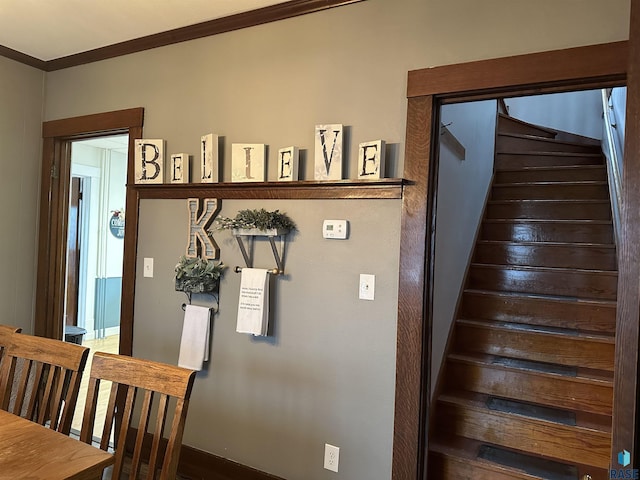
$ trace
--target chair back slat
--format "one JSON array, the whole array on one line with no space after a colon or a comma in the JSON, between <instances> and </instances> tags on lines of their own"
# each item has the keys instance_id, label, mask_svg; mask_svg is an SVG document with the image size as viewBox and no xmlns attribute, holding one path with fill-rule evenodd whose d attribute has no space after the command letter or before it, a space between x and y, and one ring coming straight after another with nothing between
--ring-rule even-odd
<instances>
[{"instance_id":1,"label":"chair back slat","mask_svg":"<svg viewBox=\"0 0 640 480\"><path fill-rule=\"evenodd\" d=\"M179 438L181 439L183 434L188 406L188 399L178 400L174 413L173 424L171 428L172 434L171 432L172 437ZM170 441L167 446L162 471L177 471L178 464L180 453L180 445L175 442ZM165 479L168 480L169 476Z\"/></svg>"},{"instance_id":2,"label":"chair back slat","mask_svg":"<svg viewBox=\"0 0 640 480\"><path fill-rule=\"evenodd\" d=\"M133 478L137 478L139 474L142 461L142 449L145 433L148 429L149 418L150 418L154 392L149 390L145 390L142 402L140 415L131 465L131 474Z\"/></svg>"},{"instance_id":3,"label":"chair back slat","mask_svg":"<svg viewBox=\"0 0 640 480\"><path fill-rule=\"evenodd\" d=\"M92 432L95 419L95 405L98 393L95 387L102 381L111 381L112 385L101 442L101 449L108 449L111 429L115 417L120 418L116 423L119 429L115 436L115 461L111 479L128 478L132 480L139 478L144 462L148 465L146 479L175 480L180 450L190 395L195 377L194 371L168 364L101 352L96 352L92 361L89 389L80 439L88 443L92 437ZM172 419L168 426L170 398L176 405ZM131 424L134 411L140 416L136 424ZM125 464L125 456L130 456L130 463ZM168 439L162 438L167 429ZM138 431L133 435L132 425Z\"/></svg>"},{"instance_id":4,"label":"chair back slat","mask_svg":"<svg viewBox=\"0 0 640 480\"><path fill-rule=\"evenodd\" d=\"M73 413L77 398L82 372L85 366L89 349L81 346L52 339L21 334L12 336L5 349L0 371L0 397L2 401L0 408L41 424L65 434L70 432Z\"/></svg>"},{"instance_id":5,"label":"chair back slat","mask_svg":"<svg viewBox=\"0 0 640 480\"><path fill-rule=\"evenodd\" d=\"M149 471L147 476L147 480L155 480L158 469L162 467L161 462L162 458L161 447L161 442L163 438L166 420L167 419L169 400L169 396L161 394L158 408L156 421L149 460ZM164 455L167 455L166 450ZM173 428L171 432L173 435Z\"/></svg>"}]
</instances>

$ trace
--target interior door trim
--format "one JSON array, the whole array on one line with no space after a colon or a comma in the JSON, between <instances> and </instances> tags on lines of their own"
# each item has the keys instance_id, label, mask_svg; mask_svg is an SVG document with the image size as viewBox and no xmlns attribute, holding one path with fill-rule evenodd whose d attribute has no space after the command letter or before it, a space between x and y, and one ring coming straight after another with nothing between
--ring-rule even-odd
<instances>
[{"instance_id":1,"label":"interior door trim","mask_svg":"<svg viewBox=\"0 0 640 480\"><path fill-rule=\"evenodd\" d=\"M91 137L125 133L129 135L127 179L132 179L134 175L134 151L135 139L142 138L144 109L139 107L128 109L43 122L43 155L41 177L37 280L34 333L40 336L61 339L63 328L65 259L70 166L70 145L72 140ZM127 186L126 201L126 221L125 226L120 336L120 353L131 355L133 339L133 320L138 224L138 197L136 192Z\"/></svg>"},{"instance_id":2,"label":"interior door trim","mask_svg":"<svg viewBox=\"0 0 640 480\"><path fill-rule=\"evenodd\" d=\"M399 287L396 368L396 386L392 475L392 480L420 480L426 478L430 400L430 389L432 281L435 214L432 207L436 188L434 179L437 159L433 141L440 105L446 103L539 93L547 93L628 84L627 125L625 155L625 180L627 185L640 185L640 122L639 118L640 64L640 6L632 5L631 38L627 41L423 69L409 72L407 95L408 99L404 175L406 182L403 194ZM623 243L619 256L620 269L616 346L616 369L624 374L624 381L618 374L614 387L613 452L625 449L637 455L635 440L637 375L638 371L638 320L640 316L640 255L632 252L633 240L640 238L640 192L624 187L627 214L623 220Z\"/></svg>"}]
</instances>

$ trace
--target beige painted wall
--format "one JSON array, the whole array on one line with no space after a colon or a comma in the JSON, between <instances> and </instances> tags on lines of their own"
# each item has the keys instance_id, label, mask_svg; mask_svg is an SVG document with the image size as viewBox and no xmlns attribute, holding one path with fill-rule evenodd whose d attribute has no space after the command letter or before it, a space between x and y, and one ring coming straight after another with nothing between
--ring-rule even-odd
<instances>
[{"instance_id":1,"label":"beige painted wall","mask_svg":"<svg viewBox=\"0 0 640 480\"><path fill-rule=\"evenodd\" d=\"M2 226L0 236L0 262L3 272L0 282L0 323L19 326L27 333L33 332L33 321L35 282L38 198L41 156L41 129L45 74L40 71L0 56L0 141L2 173L0 177L0 222Z\"/></svg>"},{"instance_id":2,"label":"beige painted wall","mask_svg":"<svg viewBox=\"0 0 640 480\"><path fill-rule=\"evenodd\" d=\"M402 176L406 105L406 78L407 70L464 61L621 40L628 36L629 0L493 1L459 0L371 0L306 16L47 74L45 118L55 119L137 106L145 107L145 137L166 139L168 153L189 152L196 155L200 135L213 132L224 136L224 179L229 179L230 143L237 142L269 144L269 179L275 178L275 151L292 143L304 150L303 178L312 179L313 125L338 121L349 127L346 147L349 177L354 177L357 143L382 138L389 144L390 176ZM287 253L287 277L275 281L275 336L269 341L254 340L234 332L239 276L229 272L222 283L220 313L214 320L212 359L209 371L198 375L185 435L185 443L288 479L317 480L335 478L362 480L391 478L400 201L228 201L222 206L225 216L247 207L281 208L299 223L300 233L292 238ZM141 206L138 270L144 257L154 257L156 277L137 279L134 355L176 362L183 296L172 291L172 269L185 243L186 209L184 202L147 200ZM354 235L344 243L320 239L321 220L334 217L350 219ZM357 274L374 273L378 282L375 302L357 301ZM321 468L324 442L341 446L340 473L336 475ZM220 236L222 259L232 266L240 262L237 247Z\"/></svg>"}]
</instances>

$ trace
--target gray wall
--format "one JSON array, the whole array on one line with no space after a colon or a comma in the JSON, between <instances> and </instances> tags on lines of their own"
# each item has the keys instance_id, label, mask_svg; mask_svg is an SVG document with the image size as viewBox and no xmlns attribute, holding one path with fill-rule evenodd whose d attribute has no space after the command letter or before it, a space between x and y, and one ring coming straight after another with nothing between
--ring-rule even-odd
<instances>
[{"instance_id":1,"label":"gray wall","mask_svg":"<svg viewBox=\"0 0 640 480\"><path fill-rule=\"evenodd\" d=\"M0 57L0 139L2 174L0 178L0 223L2 227L0 235L0 264L4 273L0 278L0 323L18 326L28 333L33 332L33 321L37 243L37 218L39 194L41 151L41 129L45 73L5 58Z\"/></svg>"},{"instance_id":2,"label":"gray wall","mask_svg":"<svg viewBox=\"0 0 640 480\"><path fill-rule=\"evenodd\" d=\"M48 120L139 106L145 107L145 137L166 139L168 153L197 152L200 135L212 132L224 136L224 179L230 179L230 144L236 142L269 144L269 179L275 178L275 151L291 144L303 148L303 178L312 179L313 129L315 124L340 122L348 126L346 150L349 176L354 178L357 143L384 138L389 145L390 176L402 176L406 109L406 78L408 70L465 61L620 40L628 36L629 0L618 1L613 9L610 0L584 0L576 10L576 2L494 0L490 2L430 0L369 0L340 8L47 74L45 116ZM275 280L275 335L271 341L256 341L234 332L239 276L227 273L221 289L221 311L214 321L212 360L209 371L198 376L185 434L185 443L288 479L318 480L323 479L373 480L390 478L392 454L400 200L355 201L224 202L223 214L230 215L244 207L282 208L299 223L300 233L292 237L287 255L288 277ZM176 363L183 296L172 291L172 269L183 249L186 214L185 202L148 200L141 205L138 269L144 256L155 257L156 278L137 280L134 355ZM349 218L354 236L346 242L329 242L319 238L322 218ZM376 273L376 301L366 302L357 299L357 274ZM339 474L321 469L324 442L341 446ZM221 258L232 266L240 262L236 246L221 240Z\"/></svg>"},{"instance_id":3,"label":"gray wall","mask_svg":"<svg viewBox=\"0 0 640 480\"><path fill-rule=\"evenodd\" d=\"M256 207L284 211L297 223L298 231L287 238L285 276L271 279L273 336L264 339L235 333L240 276L231 270L244 262L236 242L227 230L213 234L220 247L222 260L229 266L220 287L220 313L215 316L209 370L197 375L186 434L186 443L287 478L323 478L322 461L324 442L342 447L339 472L346 478L389 478L395 375L394 357L396 320L399 216L396 201L373 200L299 201L223 201L222 215L233 215L240 209ZM187 241L187 202L183 200L145 200L141 204L138 271L144 257L154 257L155 277L138 279L136 297L134 355L177 363L185 295L173 290L173 268ZM323 218L348 218L351 230L349 240L324 240L321 233ZM359 273L376 274L376 295L374 301L357 300ZM254 266L270 268L275 265L269 244L256 240ZM208 306L212 301L201 295L192 302Z\"/></svg>"},{"instance_id":4,"label":"gray wall","mask_svg":"<svg viewBox=\"0 0 640 480\"><path fill-rule=\"evenodd\" d=\"M455 136L465 148L465 160L460 160L445 143L440 143L435 247L434 278L434 296L432 338L432 393L434 393L441 363L467 268L493 175L494 146L497 105L495 100L479 101L442 106L441 121Z\"/></svg>"}]
</instances>

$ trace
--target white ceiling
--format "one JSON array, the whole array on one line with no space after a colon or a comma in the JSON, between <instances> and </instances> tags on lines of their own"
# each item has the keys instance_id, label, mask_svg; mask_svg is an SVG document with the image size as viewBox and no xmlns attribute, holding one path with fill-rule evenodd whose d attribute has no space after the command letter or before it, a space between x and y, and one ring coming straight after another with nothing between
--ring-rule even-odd
<instances>
[{"instance_id":1,"label":"white ceiling","mask_svg":"<svg viewBox=\"0 0 640 480\"><path fill-rule=\"evenodd\" d=\"M128 149L128 135L114 135L110 136L99 137L83 140L77 140L72 143L74 144L81 144L98 148L126 153Z\"/></svg>"},{"instance_id":2,"label":"white ceiling","mask_svg":"<svg viewBox=\"0 0 640 480\"><path fill-rule=\"evenodd\" d=\"M41 60L46 61L161 32L285 2L281 0L0 0L0 45L10 48Z\"/></svg>"}]
</instances>

